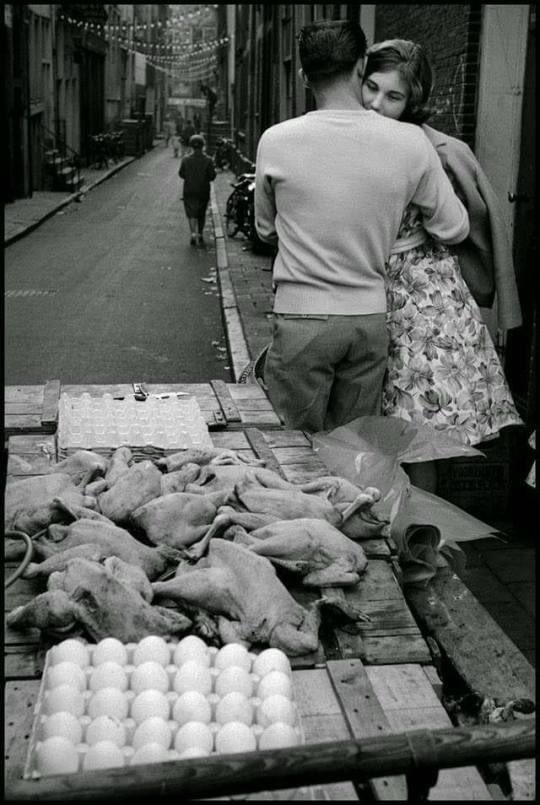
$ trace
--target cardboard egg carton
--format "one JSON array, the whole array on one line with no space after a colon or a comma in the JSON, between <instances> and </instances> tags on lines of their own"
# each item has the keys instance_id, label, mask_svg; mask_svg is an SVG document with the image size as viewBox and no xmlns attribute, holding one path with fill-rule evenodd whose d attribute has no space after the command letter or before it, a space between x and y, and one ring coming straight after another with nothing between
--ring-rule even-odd
<instances>
[{"instance_id":1,"label":"cardboard egg carton","mask_svg":"<svg viewBox=\"0 0 540 805\"><path fill-rule=\"evenodd\" d=\"M205 419L195 397L179 398L175 396L164 398L155 395L139 402L133 398L115 399L109 393L99 397L92 397L88 393L72 397L65 392L60 395L59 408L59 420L57 437L59 454L65 457L79 449L96 450L111 450L123 445L140 450L161 451L213 447Z\"/></svg>"},{"instance_id":2,"label":"cardboard egg carton","mask_svg":"<svg viewBox=\"0 0 540 805\"><path fill-rule=\"evenodd\" d=\"M104 669L105 662L97 654L104 641L96 645L70 640L55 646L47 652L40 689L34 712L34 719L24 773L27 780L55 773L67 774L106 766L92 765L102 749L112 767L127 767L133 763L173 760L233 751L226 741L226 731L219 732L233 711L247 726L233 729L249 742L241 751L272 748L272 734L283 733L283 728L270 727L275 714L270 709L278 704L288 721L287 734L291 745L305 743L292 684L292 672L289 661L285 674L290 677L290 689L280 688L286 701L279 699L269 705L276 681L284 686L284 678L268 677L269 671L263 668L259 674L254 671L258 654L240 651L245 673L241 675L216 666L225 658L216 647L205 647L208 674L196 671L197 684L191 687L185 677L190 671L188 654L181 655L187 645L182 641L170 642L159 638L162 652L150 651L152 665L157 662L163 670L156 674L152 666L153 681L148 683L148 668L140 670L149 660L141 658L142 642L123 644L123 661ZM178 734L186 722L195 720L206 723L204 752L189 752L189 728ZM148 749L148 742L139 726L157 714L168 726L159 725L162 749ZM54 736L66 737L71 745L61 744L61 768L48 766L43 760L43 747L51 748L51 730ZM77 671L58 664L67 661L64 652L68 642L72 647L75 642L84 647L87 663ZM110 673L115 686L124 683L125 690L104 694L105 675ZM98 742L112 738L120 744L118 750L94 748ZM237 686L240 675L244 695L229 688ZM206 688L193 692L201 683L203 675L207 683ZM190 715L195 705L199 708L197 718ZM69 689L58 687L67 679ZM71 715L54 716L60 711ZM104 720L96 721L100 716L110 716ZM61 719L62 731L57 732ZM234 649L225 647L230 654Z\"/></svg>"}]
</instances>

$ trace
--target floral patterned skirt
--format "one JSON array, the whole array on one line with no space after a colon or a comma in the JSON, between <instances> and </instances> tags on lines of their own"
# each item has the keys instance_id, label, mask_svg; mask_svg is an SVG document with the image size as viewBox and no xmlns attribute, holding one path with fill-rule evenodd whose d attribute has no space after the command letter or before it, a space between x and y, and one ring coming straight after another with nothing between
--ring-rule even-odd
<instances>
[{"instance_id":1,"label":"floral patterned skirt","mask_svg":"<svg viewBox=\"0 0 540 805\"><path fill-rule=\"evenodd\" d=\"M497 352L479 309L462 277L458 261L445 246L428 241L425 245L391 256L386 267L389 340L389 359L383 394L383 413L421 424L427 422L438 430L443 430L469 445L477 444L495 435L505 426L523 424L516 410Z\"/></svg>"}]
</instances>

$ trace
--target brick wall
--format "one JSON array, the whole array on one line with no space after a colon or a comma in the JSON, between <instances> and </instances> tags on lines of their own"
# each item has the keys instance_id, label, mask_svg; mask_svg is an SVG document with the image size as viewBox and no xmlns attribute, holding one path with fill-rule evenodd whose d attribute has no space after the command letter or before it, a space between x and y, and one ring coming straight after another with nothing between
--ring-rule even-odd
<instances>
[{"instance_id":1,"label":"brick wall","mask_svg":"<svg viewBox=\"0 0 540 805\"><path fill-rule=\"evenodd\" d=\"M376 5L375 32L375 41L398 37L418 42L424 46L433 67L435 85L433 95L434 114L428 122L436 128L450 135L459 137L473 147L476 123L476 102L479 61L479 47L481 16L480 4L430 5L382 5Z\"/></svg>"}]
</instances>

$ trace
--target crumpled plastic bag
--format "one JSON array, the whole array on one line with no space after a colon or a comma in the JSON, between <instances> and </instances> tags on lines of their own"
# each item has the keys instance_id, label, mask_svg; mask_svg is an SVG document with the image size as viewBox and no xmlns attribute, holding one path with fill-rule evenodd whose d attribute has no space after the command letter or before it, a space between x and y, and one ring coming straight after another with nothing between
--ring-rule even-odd
<instances>
[{"instance_id":1,"label":"crumpled plastic bag","mask_svg":"<svg viewBox=\"0 0 540 805\"><path fill-rule=\"evenodd\" d=\"M427 584L441 565L448 564L455 570L463 569L465 558L457 542L485 538L493 535L493 528L445 500L412 485L401 464L474 455L482 456L483 453L428 425L416 425L395 417L372 416L361 417L331 431L314 434L312 444L314 450L329 469L360 487L375 486L381 491L381 499L375 508L378 513L390 519L390 534L396 543L404 583Z\"/></svg>"}]
</instances>

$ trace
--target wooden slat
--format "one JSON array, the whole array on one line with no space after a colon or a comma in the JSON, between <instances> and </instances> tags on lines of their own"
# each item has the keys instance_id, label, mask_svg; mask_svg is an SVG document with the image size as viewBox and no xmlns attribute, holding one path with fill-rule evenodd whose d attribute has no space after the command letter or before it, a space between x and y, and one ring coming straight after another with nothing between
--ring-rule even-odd
<instances>
[{"instance_id":1,"label":"wooden slat","mask_svg":"<svg viewBox=\"0 0 540 805\"><path fill-rule=\"evenodd\" d=\"M18 435L24 433L37 433L42 432L41 413L29 414L10 414L6 413L4 417L4 436Z\"/></svg>"},{"instance_id":2,"label":"wooden slat","mask_svg":"<svg viewBox=\"0 0 540 805\"><path fill-rule=\"evenodd\" d=\"M46 649L39 643L39 632L33 644L23 644L5 645L4 650L4 680L40 679L42 674L45 660Z\"/></svg>"},{"instance_id":3,"label":"wooden slat","mask_svg":"<svg viewBox=\"0 0 540 805\"><path fill-rule=\"evenodd\" d=\"M40 404L25 402L7 402L4 406L4 415L27 415L39 413L42 409Z\"/></svg>"},{"instance_id":4,"label":"wooden slat","mask_svg":"<svg viewBox=\"0 0 540 805\"><path fill-rule=\"evenodd\" d=\"M210 384L217 398L220 407L225 417L227 424L231 422L241 422L242 420L238 408L233 400L228 388L224 381L220 380L211 380Z\"/></svg>"},{"instance_id":5,"label":"wooden slat","mask_svg":"<svg viewBox=\"0 0 540 805\"><path fill-rule=\"evenodd\" d=\"M33 410L37 411L41 409L43 401L43 394L44 386L42 385L31 385L9 386L4 386L4 399L5 405L18 403L29 404L33 406Z\"/></svg>"},{"instance_id":6,"label":"wooden slat","mask_svg":"<svg viewBox=\"0 0 540 805\"><path fill-rule=\"evenodd\" d=\"M265 461L265 466L282 477L286 477L273 451L264 437L261 431L255 428L247 428L244 432L256 455L261 459Z\"/></svg>"},{"instance_id":7,"label":"wooden slat","mask_svg":"<svg viewBox=\"0 0 540 805\"><path fill-rule=\"evenodd\" d=\"M355 658L354 660L328 661L327 670L352 735L356 739L367 738L390 733L392 729L377 698L361 661ZM407 788L404 776L384 777L371 780L370 785L374 794L377 799L406 801L407 797Z\"/></svg>"},{"instance_id":8,"label":"wooden slat","mask_svg":"<svg viewBox=\"0 0 540 805\"><path fill-rule=\"evenodd\" d=\"M504 702L523 697L536 701L535 670L497 623L457 576L449 571L440 571L426 590L406 589L408 601L419 619L425 623L428 630L439 644L472 691L483 697L488 696Z\"/></svg>"},{"instance_id":9,"label":"wooden slat","mask_svg":"<svg viewBox=\"0 0 540 805\"><path fill-rule=\"evenodd\" d=\"M365 667L365 671L373 689L393 732L407 731L422 728L432 729L451 726L450 718L440 703L421 667L415 664L371 667ZM480 800L491 800L491 796L478 771L473 767L441 770L436 784L430 791L429 799L451 801Z\"/></svg>"},{"instance_id":10,"label":"wooden slat","mask_svg":"<svg viewBox=\"0 0 540 805\"><path fill-rule=\"evenodd\" d=\"M58 417L58 410L60 391L60 380L47 380L43 394L43 403L41 415L41 421L43 429L56 429Z\"/></svg>"},{"instance_id":11,"label":"wooden slat","mask_svg":"<svg viewBox=\"0 0 540 805\"><path fill-rule=\"evenodd\" d=\"M32 728L34 709L39 691L40 682L36 681L19 681L7 682L5 689L5 742L4 747L6 788L16 780L22 778Z\"/></svg>"},{"instance_id":12,"label":"wooden slat","mask_svg":"<svg viewBox=\"0 0 540 805\"><path fill-rule=\"evenodd\" d=\"M322 669L315 669L307 671L293 671L294 690L306 743L311 744L332 740L347 740L351 735L326 671ZM355 790L351 783L338 783L314 787L314 799L358 800Z\"/></svg>"}]
</instances>

